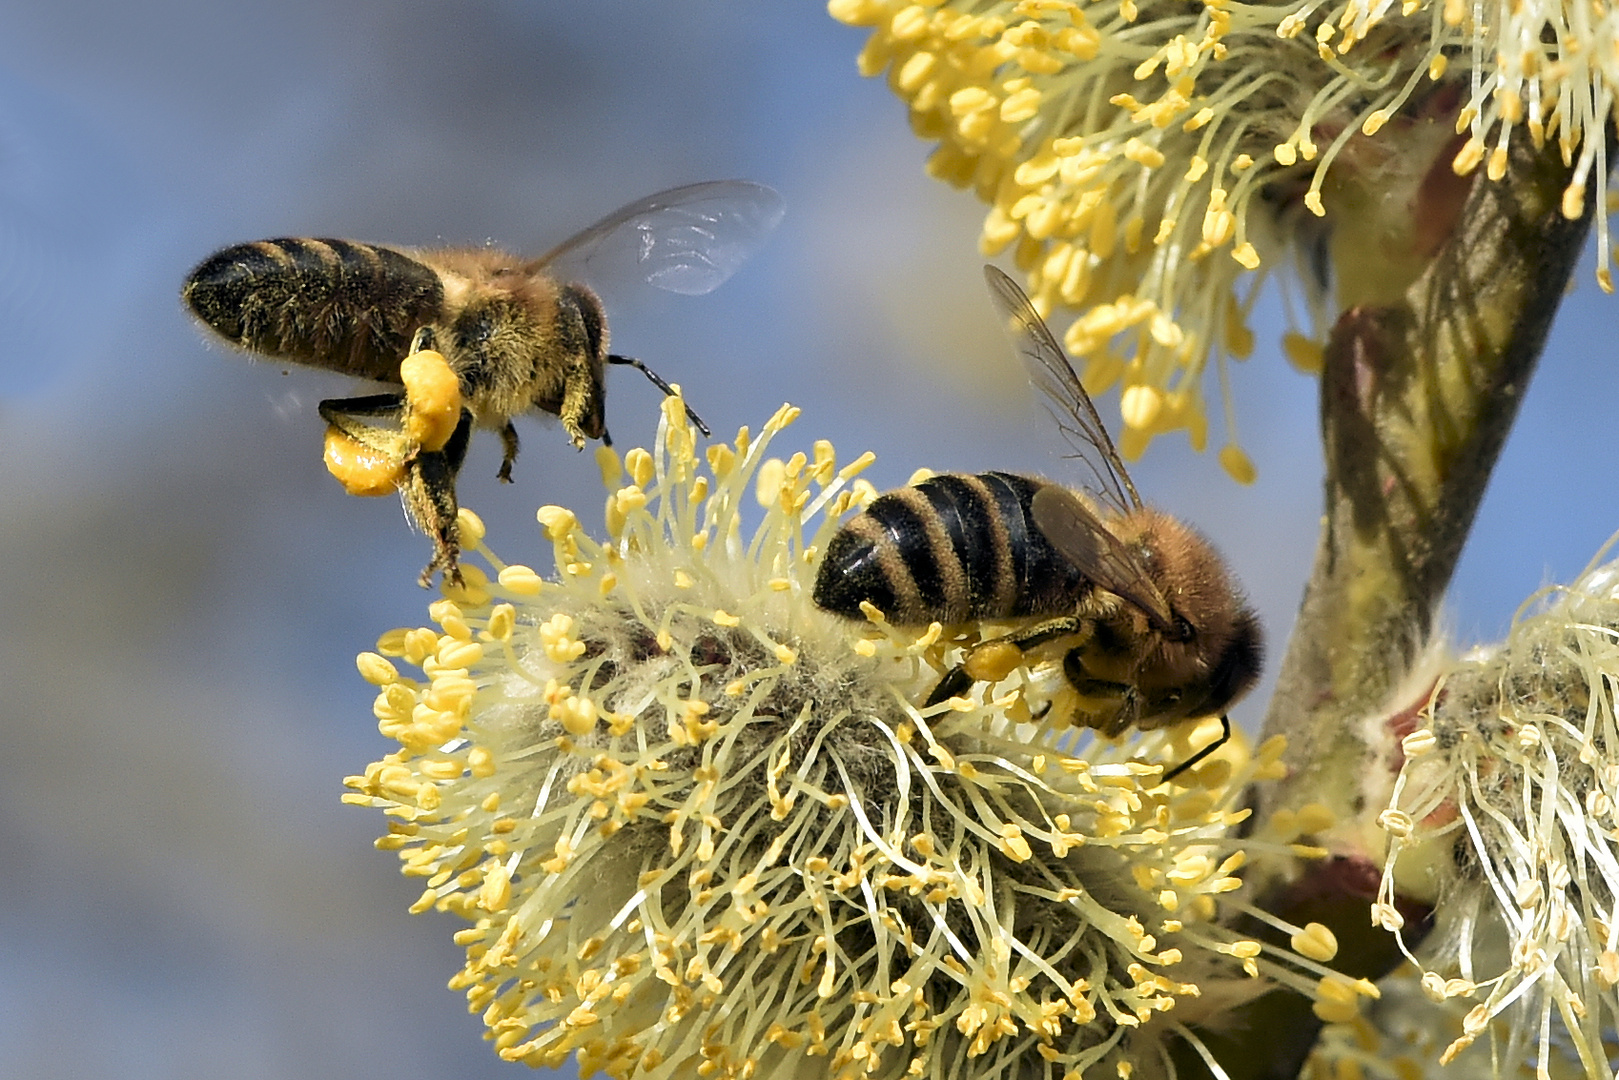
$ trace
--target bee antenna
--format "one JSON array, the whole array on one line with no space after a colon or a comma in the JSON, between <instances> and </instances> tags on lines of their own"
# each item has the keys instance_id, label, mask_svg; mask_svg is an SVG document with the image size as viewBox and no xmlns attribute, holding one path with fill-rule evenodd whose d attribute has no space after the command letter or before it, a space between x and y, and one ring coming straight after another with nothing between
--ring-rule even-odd
<instances>
[{"instance_id":1,"label":"bee antenna","mask_svg":"<svg viewBox=\"0 0 1619 1080\"><path fill-rule=\"evenodd\" d=\"M667 396L675 396L676 392L664 379L653 371L640 360L636 358L617 355L607 355L606 360L611 364L632 366L639 370ZM685 405L686 416L705 438L711 436L711 430L689 405Z\"/></svg>"},{"instance_id":2,"label":"bee antenna","mask_svg":"<svg viewBox=\"0 0 1619 1080\"><path fill-rule=\"evenodd\" d=\"M1230 739L1231 731L1228 714L1221 716L1222 732L1219 738L1213 741L1183 762L1167 772L1161 778L1160 783L1166 783L1200 762Z\"/></svg>"}]
</instances>

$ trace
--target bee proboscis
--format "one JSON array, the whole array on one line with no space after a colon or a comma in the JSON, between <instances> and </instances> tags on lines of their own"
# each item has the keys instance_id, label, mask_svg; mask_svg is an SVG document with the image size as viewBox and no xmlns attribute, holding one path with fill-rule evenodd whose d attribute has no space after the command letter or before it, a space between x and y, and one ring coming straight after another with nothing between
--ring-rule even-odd
<instances>
[{"instance_id":1,"label":"bee proboscis","mask_svg":"<svg viewBox=\"0 0 1619 1080\"><path fill-rule=\"evenodd\" d=\"M1109 736L1220 714L1224 734L1161 777L1166 782L1202 760L1230 736L1227 708L1256 683L1262 664L1261 628L1220 556L1195 529L1143 503L1092 402L1064 352L1018 285L996 267L985 266L991 295L1030 377L1093 481L1083 490L1013 473L941 474L879 497L835 532L820 566L812 597L821 608L860 619L862 602L872 604L897 626L1027 618L1029 626L979 643L935 686L924 708L967 693L975 682L996 682L1010 674L1030 650L1061 643L1063 675L1080 699L1079 720Z\"/></svg>"},{"instance_id":2,"label":"bee proboscis","mask_svg":"<svg viewBox=\"0 0 1619 1080\"><path fill-rule=\"evenodd\" d=\"M406 513L433 540L436 552L421 578L426 586L435 570L459 581L455 482L475 426L499 432L504 451L498 478L508 482L520 446L512 418L533 409L556 415L576 449L592 438L610 442L605 422L605 365L634 365L668 395L676 391L638 359L609 352L607 325L601 302L591 289L566 277L567 268L588 263L622 267L660 288L696 296L719 286L757 248L783 215L779 196L769 187L746 181L713 181L666 190L626 205L535 259L525 260L491 248L406 249L335 239L280 238L221 249L191 271L181 298L202 322L232 344L258 354L399 386L404 358L426 349L440 353L459 383L459 422L438 448L415 446L403 434L411 407L404 390L320 402L319 412L352 450L395 461ZM688 409L690 419L706 436L708 428Z\"/></svg>"}]
</instances>

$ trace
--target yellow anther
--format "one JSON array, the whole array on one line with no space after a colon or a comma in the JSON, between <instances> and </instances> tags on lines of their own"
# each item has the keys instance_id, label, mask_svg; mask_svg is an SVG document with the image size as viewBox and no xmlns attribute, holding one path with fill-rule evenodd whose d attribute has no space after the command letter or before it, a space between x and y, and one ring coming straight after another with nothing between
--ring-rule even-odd
<instances>
[{"instance_id":1,"label":"yellow anther","mask_svg":"<svg viewBox=\"0 0 1619 1080\"><path fill-rule=\"evenodd\" d=\"M1290 943L1294 951L1310 959L1325 963L1333 959L1338 952L1338 943L1335 936L1329 928L1322 924L1312 922L1307 924L1303 931L1291 937Z\"/></svg>"}]
</instances>

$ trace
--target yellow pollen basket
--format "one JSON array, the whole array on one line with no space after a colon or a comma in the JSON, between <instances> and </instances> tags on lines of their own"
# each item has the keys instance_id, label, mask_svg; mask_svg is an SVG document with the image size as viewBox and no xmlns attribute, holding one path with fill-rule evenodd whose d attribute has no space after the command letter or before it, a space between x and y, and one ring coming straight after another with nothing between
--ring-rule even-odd
<instances>
[{"instance_id":1,"label":"yellow pollen basket","mask_svg":"<svg viewBox=\"0 0 1619 1080\"><path fill-rule=\"evenodd\" d=\"M409 444L429 452L436 452L442 449L453 433L459 421L463 403L458 380L442 354L432 350L422 350L406 357L401 363L400 376L406 390L405 436Z\"/></svg>"},{"instance_id":2,"label":"yellow pollen basket","mask_svg":"<svg viewBox=\"0 0 1619 1080\"><path fill-rule=\"evenodd\" d=\"M333 425L329 425L325 435L323 459L328 470L349 495L359 497L377 497L395 493L403 477L403 455L399 452L363 444Z\"/></svg>"}]
</instances>

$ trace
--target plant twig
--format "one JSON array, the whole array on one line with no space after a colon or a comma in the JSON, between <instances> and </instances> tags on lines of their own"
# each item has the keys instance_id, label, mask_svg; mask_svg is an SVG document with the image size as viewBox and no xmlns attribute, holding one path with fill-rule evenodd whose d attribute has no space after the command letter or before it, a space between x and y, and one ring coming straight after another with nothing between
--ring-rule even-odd
<instances>
[{"instance_id":1,"label":"plant twig","mask_svg":"<svg viewBox=\"0 0 1619 1080\"><path fill-rule=\"evenodd\" d=\"M1307 865L1298 881L1251 881L1259 906L1297 924L1318 920L1333 930L1341 943L1337 967L1350 977L1380 978L1400 962L1392 936L1370 927L1369 908L1377 882L1375 853L1365 850L1363 825L1393 778L1386 767L1398 733L1374 724L1429 637L1436 612L1580 251L1592 214L1570 222L1559 211L1569 172L1550 149L1538 154L1520 145L1503 180L1475 182L1456 233L1397 306L1352 308L1341 316L1330 338L1320 393L1326 464L1325 513L1317 557L1262 732L1287 736L1289 777L1265 791L1259 821L1274 810L1323 802L1348 828L1322 840L1335 857ZM1274 992L1244 1008L1210 1044L1232 1080L1288 1080L1298 1074L1321 1027L1306 1000ZM1189 1053L1176 1058L1182 1076L1207 1075L1201 1061Z\"/></svg>"}]
</instances>

